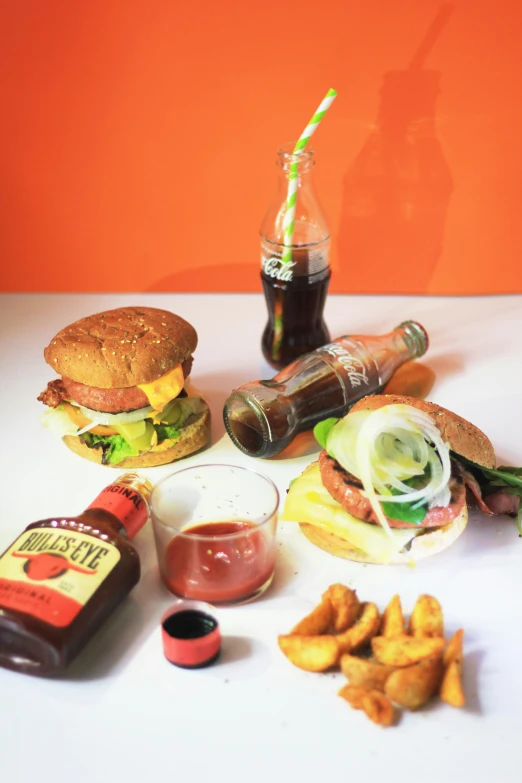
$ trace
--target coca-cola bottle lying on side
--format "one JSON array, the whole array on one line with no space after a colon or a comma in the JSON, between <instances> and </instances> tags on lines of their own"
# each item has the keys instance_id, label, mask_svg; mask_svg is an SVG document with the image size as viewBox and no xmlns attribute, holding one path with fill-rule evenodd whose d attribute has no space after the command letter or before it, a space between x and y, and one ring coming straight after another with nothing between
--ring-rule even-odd
<instances>
[{"instance_id":1,"label":"coca-cola bottle lying on side","mask_svg":"<svg viewBox=\"0 0 522 783\"><path fill-rule=\"evenodd\" d=\"M405 321L388 334L380 336L360 335L347 335L302 356L283 369L273 379L250 382L234 390L225 402L223 415L227 431L236 446L250 456L268 458L282 451L299 432L311 429L320 421L330 417L342 417L356 401L369 394L378 393L401 365L424 354L428 346L428 335L421 325L413 321Z\"/></svg>"}]
</instances>

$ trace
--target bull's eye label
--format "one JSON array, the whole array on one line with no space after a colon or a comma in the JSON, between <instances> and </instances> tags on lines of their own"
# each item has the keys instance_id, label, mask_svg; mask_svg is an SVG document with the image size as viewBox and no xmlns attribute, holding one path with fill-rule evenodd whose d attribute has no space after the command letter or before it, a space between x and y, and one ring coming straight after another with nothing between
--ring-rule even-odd
<instances>
[{"instance_id":1,"label":"bull's eye label","mask_svg":"<svg viewBox=\"0 0 522 783\"><path fill-rule=\"evenodd\" d=\"M121 556L119 550L111 544L97 538L67 529L51 527L40 527L24 532L0 558L0 609L13 609L25 613L57 627L64 627L70 624L118 563Z\"/></svg>"}]
</instances>

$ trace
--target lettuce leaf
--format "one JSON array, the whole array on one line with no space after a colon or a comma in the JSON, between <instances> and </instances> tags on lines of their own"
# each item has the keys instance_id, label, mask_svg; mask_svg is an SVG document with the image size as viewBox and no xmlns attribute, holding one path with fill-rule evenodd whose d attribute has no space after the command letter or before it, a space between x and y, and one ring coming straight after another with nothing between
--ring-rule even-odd
<instances>
[{"instance_id":1,"label":"lettuce leaf","mask_svg":"<svg viewBox=\"0 0 522 783\"><path fill-rule=\"evenodd\" d=\"M102 464L117 464L130 456L135 456L138 452L134 450L126 440L120 435L102 436L90 433L86 433L80 436L85 442L89 446L93 448L101 448L102 452Z\"/></svg>"},{"instance_id":2,"label":"lettuce leaf","mask_svg":"<svg viewBox=\"0 0 522 783\"><path fill-rule=\"evenodd\" d=\"M178 428L171 425L155 425L155 429L157 433L159 443L167 439L173 439L179 437L180 431Z\"/></svg>"},{"instance_id":3,"label":"lettuce leaf","mask_svg":"<svg viewBox=\"0 0 522 783\"><path fill-rule=\"evenodd\" d=\"M327 449L326 443L327 441L328 435L333 426L339 421L339 418L331 417L320 422L314 427L313 432L316 439L323 449Z\"/></svg>"},{"instance_id":4,"label":"lettuce leaf","mask_svg":"<svg viewBox=\"0 0 522 783\"><path fill-rule=\"evenodd\" d=\"M192 415L201 413L208 407L205 401L197 397L178 397L166 406L164 410L144 420L152 423L157 435L157 443L170 439L180 438L182 427ZM94 434L89 431L79 436L90 448L100 448L102 452L102 464L116 465L127 457L137 455L141 452L135 448L120 434L103 436ZM77 427L73 424L71 434L76 434Z\"/></svg>"},{"instance_id":5,"label":"lettuce leaf","mask_svg":"<svg viewBox=\"0 0 522 783\"><path fill-rule=\"evenodd\" d=\"M131 446L125 438L121 435L115 435L103 436L90 433L84 433L81 437L90 448L101 448L103 453L102 458L102 464L117 464L130 456L136 456L139 452ZM159 443L167 439L173 439L179 437L180 433L179 429L169 425L155 425Z\"/></svg>"}]
</instances>

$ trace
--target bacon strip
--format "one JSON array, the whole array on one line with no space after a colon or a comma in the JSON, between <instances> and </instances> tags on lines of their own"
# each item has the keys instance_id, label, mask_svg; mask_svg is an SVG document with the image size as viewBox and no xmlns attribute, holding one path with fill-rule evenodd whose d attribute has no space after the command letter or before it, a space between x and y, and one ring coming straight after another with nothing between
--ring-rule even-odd
<instances>
[{"instance_id":1,"label":"bacon strip","mask_svg":"<svg viewBox=\"0 0 522 783\"><path fill-rule=\"evenodd\" d=\"M57 407L61 402L67 399L67 394L64 383L61 379L48 382L47 388L39 395L37 399L46 405L53 408Z\"/></svg>"},{"instance_id":2,"label":"bacon strip","mask_svg":"<svg viewBox=\"0 0 522 783\"><path fill-rule=\"evenodd\" d=\"M473 499L474 499L477 506L483 513L489 516L493 515L494 513L484 501L482 497L482 490L477 480L472 473L465 468L458 460L452 460L452 463L455 470L462 478L466 487L470 492L471 496L468 505L472 505Z\"/></svg>"},{"instance_id":3,"label":"bacon strip","mask_svg":"<svg viewBox=\"0 0 522 783\"><path fill-rule=\"evenodd\" d=\"M521 502L521 497L510 492L506 489L499 489L499 490L486 495L484 499L484 502L488 508L490 514L506 514L512 516L517 516Z\"/></svg>"}]
</instances>

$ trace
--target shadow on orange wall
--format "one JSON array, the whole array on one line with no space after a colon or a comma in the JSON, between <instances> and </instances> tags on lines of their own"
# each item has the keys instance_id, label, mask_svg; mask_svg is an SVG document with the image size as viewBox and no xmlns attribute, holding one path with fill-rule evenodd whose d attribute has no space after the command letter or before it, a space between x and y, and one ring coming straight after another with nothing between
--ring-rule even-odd
<instances>
[{"instance_id":1,"label":"shadow on orange wall","mask_svg":"<svg viewBox=\"0 0 522 783\"><path fill-rule=\"evenodd\" d=\"M370 136L344 177L341 216L338 238L338 253L341 265L351 269L378 268L374 292L424 291L430 282L443 248L445 223L453 186L452 175L435 131L435 103L439 88L439 73L434 70L389 72L385 74L381 94L381 104L376 129Z\"/></svg>"},{"instance_id":2,"label":"shadow on orange wall","mask_svg":"<svg viewBox=\"0 0 522 783\"><path fill-rule=\"evenodd\" d=\"M374 129L344 176L340 222L337 237L338 268L335 281L340 288L352 286L358 270L377 269L374 293L405 293L426 291L443 249L445 221L453 187L452 175L437 136L436 111L442 73L423 67L455 8L451 3L444 3L439 9L406 69L385 72L380 93L380 104ZM190 290L196 274L200 281L217 278L233 281L238 290L251 290L254 278L257 285L259 274L257 263L212 265L176 272L155 282L147 291Z\"/></svg>"},{"instance_id":3,"label":"shadow on orange wall","mask_svg":"<svg viewBox=\"0 0 522 783\"><path fill-rule=\"evenodd\" d=\"M380 104L374 129L344 177L341 216L338 238L338 254L342 266L357 276L357 269L379 269L375 281L375 292L398 293L426 291L442 252L446 217L453 186L452 176L437 135L436 120L437 99L440 91L441 73L423 68L453 10L453 5L446 3L441 6L407 68L385 73L380 94Z\"/></svg>"},{"instance_id":4,"label":"shadow on orange wall","mask_svg":"<svg viewBox=\"0 0 522 783\"><path fill-rule=\"evenodd\" d=\"M92 0L87 4L58 0L26 0L22 3L0 3L0 86L4 108L0 132L0 253L3 291L261 291L258 230L276 183L272 157L282 141L297 136L329 85L340 93L312 143L317 152L316 186L332 228L332 293L473 294L522 292L521 145L522 108L515 89L522 77L522 58L519 42L522 5L507 0L455 0L455 5L434 0L322 0L266 0L261 4L201 0L197 5L166 0Z\"/></svg>"}]
</instances>

